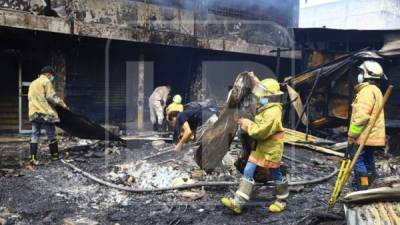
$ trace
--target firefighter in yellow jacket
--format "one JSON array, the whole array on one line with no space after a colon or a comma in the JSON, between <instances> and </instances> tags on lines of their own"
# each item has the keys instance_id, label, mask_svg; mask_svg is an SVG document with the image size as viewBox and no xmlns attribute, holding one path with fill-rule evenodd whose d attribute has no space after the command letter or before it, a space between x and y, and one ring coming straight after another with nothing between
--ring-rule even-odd
<instances>
[{"instance_id":1,"label":"firefighter in yellow jacket","mask_svg":"<svg viewBox=\"0 0 400 225\"><path fill-rule=\"evenodd\" d=\"M379 107L383 104L383 97L382 93L378 87L378 82L384 75L383 70L379 63L369 60L362 63L359 68L361 73L357 76L358 83L355 87L356 96L352 104L352 114L348 134L348 140L349 144L354 144L352 149L357 149L361 141L366 138L366 128L370 126L369 121L377 112ZM374 151L381 149L385 146L385 127L384 110L383 112L379 115L375 124L372 128L371 132L367 139L363 150L355 165L354 170L355 174L353 183L356 190L363 190L368 189L369 185L376 177L374 157Z\"/></svg>"},{"instance_id":2,"label":"firefighter in yellow jacket","mask_svg":"<svg viewBox=\"0 0 400 225\"><path fill-rule=\"evenodd\" d=\"M38 78L33 81L30 85L28 93L29 109L29 119L32 124L32 133L30 147L30 162L35 165L39 164L37 157L38 149L38 145L41 129L44 129L48 138L49 148L52 160L56 160L59 159L58 146L54 122L59 122L59 118L57 113L53 107L57 105L67 108L63 100L58 97L57 96L52 83L54 79L55 73L54 68L47 66L41 70L41 73Z\"/></svg>"},{"instance_id":3,"label":"firefighter in yellow jacket","mask_svg":"<svg viewBox=\"0 0 400 225\"><path fill-rule=\"evenodd\" d=\"M282 123L282 110L281 97L282 93L278 82L273 79L265 79L259 83L253 91L259 100L260 108L259 108L254 122L243 118L238 121L241 128L257 141L256 151L252 151L245 167L243 177L240 181L239 188L235 193L234 198L222 197L221 203L236 213L240 214L243 206L249 200L255 183L253 178L257 166L267 168L270 170L275 186L275 191L277 200L267 208L271 212L280 212L286 209L286 199L289 195L288 188L288 182L282 175L280 168L284 147L283 139L284 137L284 129Z\"/></svg>"}]
</instances>

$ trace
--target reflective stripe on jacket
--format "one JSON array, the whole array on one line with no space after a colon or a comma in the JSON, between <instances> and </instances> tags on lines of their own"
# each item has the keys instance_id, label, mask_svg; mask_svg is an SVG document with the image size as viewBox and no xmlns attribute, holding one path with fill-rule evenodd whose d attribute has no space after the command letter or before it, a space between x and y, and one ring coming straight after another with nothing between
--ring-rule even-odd
<instances>
[{"instance_id":1,"label":"reflective stripe on jacket","mask_svg":"<svg viewBox=\"0 0 400 225\"><path fill-rule=\"evenodd\" d=\"M267 168L276 168L280 167L281 162L283 153L284 145L284 129L282 123L282 105L279 103L270 103L260 109L258 114L256 115L255 120L248 128L248 134L257 141L256 150L251 152L248 162L249 161L256 164L259 166Z\"/></svg>"},{"instance_id":2,"label":"reflective stripe on jacket","mask_svg":"<svg viewBox=\"0 0 400 225\"><path fill-rule=\"evenodd\" d=\"M351 122L349 128L348 135L352 137L356 138L356 143L360 144L361 140L366 137L366 129L372 125L369 123L370 119L377 113L378 109L383 103L383 97L381 92L379 88L375 85L366 82L359 84L356 88L356 97L352 104L352 111ZM382 113L379 115L375 124L372 128L371 132L366 142L367 146L385 146L385 125L384 112L382 109Z\"/></svg>"},{"instance_id":3,"label":"reflective stripe on jacket","mask_svg":"<svg viewBox=\"0 0 400 225\"><path fill-rule=\"evenodd\" d=\"M62 100L56 96L56 93L52 84L46 75L41 75L30 84L28 93L29 109L29 120L31 121L42 120L48 122L58 122L59 120L57 113L51 105L60 104Z\"/></svg>"}]
</instances>

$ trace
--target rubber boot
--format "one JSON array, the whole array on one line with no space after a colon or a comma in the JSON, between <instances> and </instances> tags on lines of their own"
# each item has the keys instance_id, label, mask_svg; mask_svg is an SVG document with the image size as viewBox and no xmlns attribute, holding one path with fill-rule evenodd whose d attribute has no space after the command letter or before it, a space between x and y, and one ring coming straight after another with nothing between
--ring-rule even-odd
<instances>
[{"instance_id":1,"label":"rubber boot","mask_svg":"<svg viewBox=\"0 0 400 225\"><path fill-rule=\"evenodd\" d=\"M49 148L51 156L51 160L55 161L58 160L59 160L58 142L57 141L53 141L55 142L51 142L49 145Z\"/></svg>"},{"instance_id":2,"label":"rubber boot","mask_svg":"<svg viewBox=\"0 0 400 225\"><path fill-rule=\"evenodd\" d=\"M366 174L360 174L356 173L354 176L352 184L353 188L354 191L358 191L367 190L369 187L369 182L368 175Z\"/></svg>"},{"instance_id":3,"label":"rubber boot","mask_svg":"<svg viewBox=\"0 0 400 225\"><path fill-rule=\"evenodd\" d=\"M272 213L278 213L284 211L287 207L286 199L287 199L289 195L288 182L286 178L281 182L276 182L275 185L275 193L277 200L268 207L268 211Z\"/></svg>"},{"instance_id":4,"label":"rubber boot","mask_svg":"<svg viewBox=\"0 0 400 225\"><path fill-rule=\"evenodd\" d=\"M369 186L369 180L368 176L360 176L359 181L359 190L368 190Z\"/></svg>"},{"instance_id":5,"label":"rubber boot","mask_svg":"<svg viewBox=\"0 0 400 225\"><path fill-rule=\"evenodd\" d=\"M253 185L254 187L255 183L253 179L250 180L243 178L240 181L238 190L234 193L234 198L225 197L221 198L221 203L229 209L233 211L234 213L241 214L243 206L244 206L247 201L249 201L251 194L253 190Z\"/></svg>"},{"instance_id":6,"label":"rubber boot","mask_svg":"<svg viewBox=\"0 0 400 225\"><path fill-rule=\"evenodd\" d=\"M38 143L30 143L30 162L31 164L36 166L39 165L39 162L37 158Z\"/></svg>"}]
</instances>

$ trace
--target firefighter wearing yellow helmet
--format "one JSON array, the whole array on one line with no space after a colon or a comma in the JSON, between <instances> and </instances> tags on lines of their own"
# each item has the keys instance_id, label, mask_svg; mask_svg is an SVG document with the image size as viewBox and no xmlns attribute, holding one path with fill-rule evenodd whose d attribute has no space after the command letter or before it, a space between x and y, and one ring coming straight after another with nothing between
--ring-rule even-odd
<instances>
[{"instance_id":1,"label":"firefighter wearing yellow helmet","mask_svg":"<svg viewBox=\"0 0 400 225\"><path fill-rule=\"evenodd\" d=\"M166 109L166 113L167 117L165 118L168 118L169 113L173 111L183 112L181 111L183 111L182 98L179 94L174 96L171 105L170 103Z\"/></svg>"},{"instance_id":2,"label":"firefighter wearing yellow helmet","mask_svg":"<svg viewBox=\"0 0 400 225\"><path fill-rule=\"evenodd\" d=\"M353 144L353 148L357 149L361 140L367 138L366 143L364 148L354 167L355 174L353 184L356 190L366 190L372 182L376 175L374 157L374 151L381 149L385 146L385 126L384 111L379 115L377 120L371 131L370 135L367 137L365 131L372 124L369 124L370 119L376 114L378 109L383 103L383 96L378 86L378 82L384 75L382 67L377 61L367 60L362 63L359 67L360 72L357 77L358 83L355 87L356 96L352 104L352 112L348 135L348 140L349 144Z\"/></svg>"},{"instance_id":3,"label":"firefighter wearing yellow helmet","mask_svg":"<svg viewBox=\"0 0 400 225\"><path fill-rule=\"evenodd\" d=\"M261 167L268 168L271 173L275 186L275 191L277 200L267 208L271 212L280 212L286 209L286 198L289 196L287 179L283 177L280 169L284 146L283 140L284 136L284 129L282 123L282 111L281 96L284 92L281 92L279 83L273 79L265 79L258 83L253 90L253 92L259 100L259 107L254 121L242 117L238 122L242 130L248 133L251 137L257 141L256 149L252 151L244 170L243 177L240 181L239 188L235 193L233 198L223 197L221 200L222 204L236 213L240 214L244 205L250 198L254 184L254 174L257 166Z\"/></svg>"}]
</instances>

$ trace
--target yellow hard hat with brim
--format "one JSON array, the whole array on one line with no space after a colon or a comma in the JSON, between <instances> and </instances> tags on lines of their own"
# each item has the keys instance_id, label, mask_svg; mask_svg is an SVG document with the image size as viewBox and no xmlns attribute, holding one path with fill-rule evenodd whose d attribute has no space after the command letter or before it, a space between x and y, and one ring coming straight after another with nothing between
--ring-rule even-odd
<instances>
[{"instance_id":1,"label":"yellow hard hat with brim","mask_svg":"<svg viewBox=\"0 0 400 225\"><path fill-rule=\"evenodd\" d=\"M254 87L253 92L257 97L264 97L283 94L283 92L281 92L279 83L274 79L269 78L263 80L258 84Z\"/></svg>"}]
</instances>

